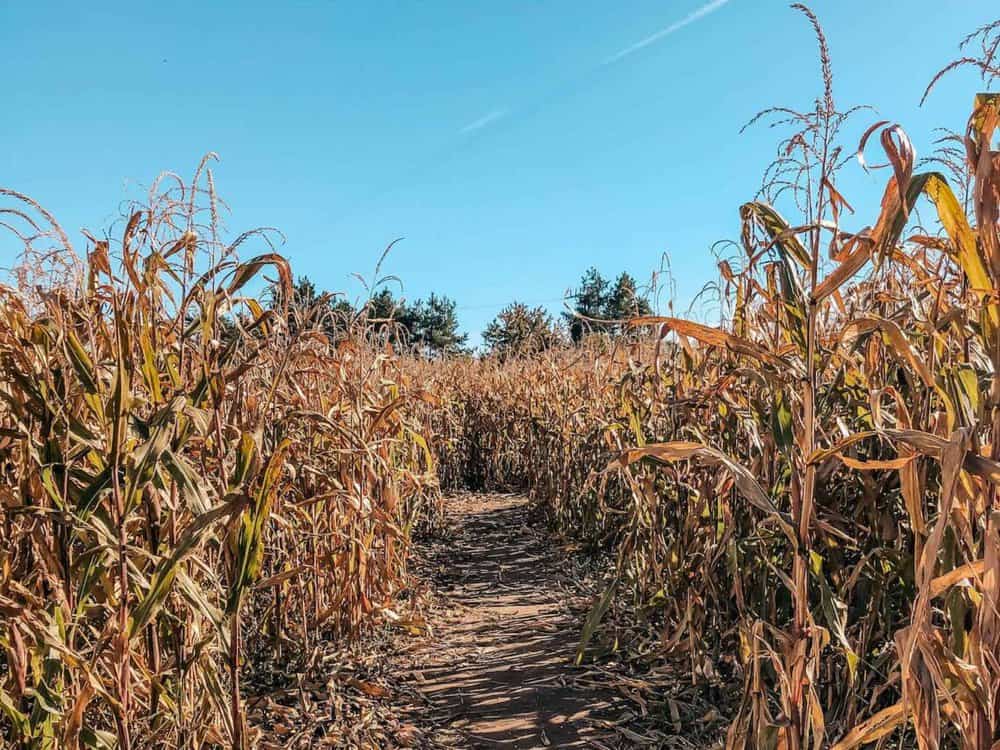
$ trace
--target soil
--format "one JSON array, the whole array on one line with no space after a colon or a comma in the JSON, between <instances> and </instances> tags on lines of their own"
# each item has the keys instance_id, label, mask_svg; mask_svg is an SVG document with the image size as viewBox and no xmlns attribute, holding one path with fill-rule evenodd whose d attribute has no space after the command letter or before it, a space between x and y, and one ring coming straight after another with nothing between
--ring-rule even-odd
<instances>
[{"instance_id":1,"label":"soil","mask_svg":"<svg viewBox=\"0 0 1000 750\"><path fill-rule=\"evenodd\" d=\"M719 746L727 724L712 700L670 668L644 669L622 659L638 641L619 628L608 644L606 634L595 637L583 667L574 663L584 621L606 587L606 567L546 530L532 515L528 500L521 495L465 494L446 499L444 527L416 544L414 579L419 584L384 623L356 642L323 641L312 646L306 663L293 673L261 664L247 707L260 750L335 748L564 748L693 750Z\"/></svg>"},{"instance_id":2,"label":"soil","mask_svg":"<svg viewBox=\"0 0 1000 750\"><path fill-rule=\"evenodd\" d=\"M568 555L528 521L528 500L522 496L492 494L451 497L446 512L451 531L425 551L423 566L441 600L433 634L408 654L411 683L426 708L418 723L432 726L427 738L431 747L514 748L622 747L622 735L613 727L627 707L619 694L597 684L589 671L573 667L581 626L580 605L587 606Z\"/></svg>"}]
</instances>

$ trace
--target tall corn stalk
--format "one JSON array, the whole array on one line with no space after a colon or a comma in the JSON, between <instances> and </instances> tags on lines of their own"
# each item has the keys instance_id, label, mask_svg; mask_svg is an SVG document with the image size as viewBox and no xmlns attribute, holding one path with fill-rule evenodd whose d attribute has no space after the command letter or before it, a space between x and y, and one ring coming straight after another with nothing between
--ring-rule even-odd
<instances>
[{"instance_id":1,"label":"tall corn stalk","mask_svg":"<svg viewBox=\"0 0 1000 750\"><path fill-rule=\"evenodd\" d=\"M628 592L635 617L655 618L664 653L688 658L695 679L711 679L706 659L724 669L727 654L737 651L744 685L727 739L731 747L806 747L837 741L839 750L897 735L921 746L990 747L997 727L995 486L1000 477L997 447L997 169L995 95L980 95L963 144L963 161L948 168L969 190L970 218L943 175L924 171L902 127L877 122L861 137L860 153L877 140L889 174L881 203L865 228L846 230L851 208L836 187L836 172L847 159L835 143L848 114L834 108L827 45L813 15L798 5L813 24L820 42L824 90L811 111L771 110L767 113L792 129L767 177L763 197L741 209L744 257L719 264L733 317L718 328L670 316L634 320L635 329L655 328L658 341L629 349L598 346L507 363L489 361L436 368L447 408L438 415L443 477L482 486L527 486L561 528L617 553L616 582L584 624L584 645L596 635L598 623ZM996 23L969 38L982 43L983 57L964 60L995 76ZM787 222L773 205L786 198L801 218Z\"/></svg>"},{"instance_id":2,"label":"tall corn stalk","mask_svg":"<svg viewBox=\"0 0 1000 750\"><path fill-rule=\"evenodd\" d=\"M267 272L276 272L278 288L291 288L289 265L271 249L272 232L250 232L222 242L213 179L205 161L190 186L169 175L155 182L147 204L129 212L116 241L88 238L87 256L80 260L54 218L26 196L6 190L5 224L25 247L17 287L0 289L0 473L0 642L6 666L0 673L0 733L11 745L25 748L246 746L254 740L242 707L244 653L279 647L289 660L298 658L320 632L354 634L393 606L395 596L407 583L409 528L435 497L436 483L419 428L432 399L407 381L358 329L351 343L328 341L315 325L290 329L287 309L270 309L246 292ZM252 628L278 597L294 605L275 612L273 629ZM242 263L236 253L256 241L267 244L262 253Z\"/></svg>"}]
</instances>

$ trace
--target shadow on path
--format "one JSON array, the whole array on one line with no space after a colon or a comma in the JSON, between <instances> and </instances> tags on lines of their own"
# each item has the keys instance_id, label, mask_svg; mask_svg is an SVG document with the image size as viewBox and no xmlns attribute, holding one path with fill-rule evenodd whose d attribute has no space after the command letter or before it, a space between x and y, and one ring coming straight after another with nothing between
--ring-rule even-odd
<instances>
[{"instance_id":1,"label":"shadow on path","mask_svg":"<svg viewBox=\"0 0 1000 750\"><path fill-rule=\"evenodd\" d=\"M563 603L571 592L567 559L527 524L527 499L508 495L467 495L449 500L448 516L454 532L444 541L435 543L428 552L429 573L446 605L446 615L435 625L436 635L410 655L414 685L427 701L434 746L484 748L621 747L602 720L612 720L623 706L614 693L587 685L583 672L572 667L581 621L568 613Z\"/></svg>"}]
</instances>

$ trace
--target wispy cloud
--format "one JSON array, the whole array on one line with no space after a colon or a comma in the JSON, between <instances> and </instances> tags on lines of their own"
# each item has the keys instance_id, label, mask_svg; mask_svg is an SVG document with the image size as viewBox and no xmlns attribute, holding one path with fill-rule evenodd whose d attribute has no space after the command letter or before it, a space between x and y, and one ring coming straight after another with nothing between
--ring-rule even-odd
<instances>
[{"instance_id":1,"label":"wispy cloud","mask_svg":"<svg viewBox=\"0 0 1000 750\"><path fill-rule=\"evenodd\" d=\"M498 120L506 116L510 111L506 108L502 108L494 110L483 116L467 124L459 130L459 134L467 134L477 131Z\"/></svg>"},{"instance_id":2,"label":"wispy cloud","mask_svg":"<svg viewBox=\"0 0 1000 750\"><path fill-rule=\"evenodd\" d=\"M683 18L639 41L621 50L602 61L602 65L609 65L617 62L705 17L726 5L731 0L711 0L690 13Z\"/></svg>"}]
</instances>

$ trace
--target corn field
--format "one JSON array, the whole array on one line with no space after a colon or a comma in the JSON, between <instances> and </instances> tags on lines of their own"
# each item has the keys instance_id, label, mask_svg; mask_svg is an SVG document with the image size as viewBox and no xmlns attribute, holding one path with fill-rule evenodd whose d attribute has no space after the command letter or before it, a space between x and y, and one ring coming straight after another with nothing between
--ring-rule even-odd
<instances>
[{"instance_id":1,"label":"corn field","mask_svg":"<svg viewBox=\"0 0 1000 750\"><path fill-rule=\"evenodd\" d=\"M269 268L280 288L290 285L288 264L268 249L268 232L250 232L227 243L219 238L211 172L205 164L189 187L168 175L154 189L148 205L131 213L117 242L94 241L79 261L53 218L24 196L7 192L27 246L21 288L3 290L0 342L3 498L0 525L0 603L5 664L0 693L6 739L18 747L245 747L249 738L241 703L240 680L244 654L265 648L300 652L325 631L352 634L391 602L405 580L410 531L420 511L436 500L436 480L416 405L431 399L401 372L398 360L363 338L333 343L317 334L305 320L294 326L243 291ZM256 241L268 251L240 263L235 250ZM57 248L42 255L34 249L54 238ZM41 286L27 280L56 277L59 282Z\"/></svg>"},{"instance_id":2,"label":"corn field","mask_svg":"<svg viewBox=\"0 0 1000 750\"><path fill-rule=\"evenodd\" d=\"M845 153L835 140L851 113L836 109L826 41L813 14L799 6L814 25L820 45L825 87L812 112L765 111L792 131L766 177L761 199L742 205L741 258L719 264L728 319L719 328L675 317L634 318L630 326L653 336L521 361L456 364L446 380L459 385L444 395L442 478L480 486L524 486L548 511L553 524L617 555L616 577L585 623L583 648L619 590L627 592L632 613L652 622L660 634L656 657L685 661L694 679L743 683L725 745L731 748L849 748L893 740L924 747L995 748L1000 735L1000 515L995 501L1000 467L1000 285L1000 154L995 147L1000 95L977 94L966 134L946 138L934 158L920 163L903 128L878 122L864 133L859 152L877 140L889 171L881 204L861 230L843 228L856 212L834 186ZM976 32L988 56L978 62L985 79L996 75L997 23ZM789 222L773 206L785 192L804 214Z\"/></svg>"},{"instance_id":3,"label":"corn field","mask_svg":"<svg viewBox=\"0 0 1000 750\"><path fill-rule=\"evenodd\" d=\"M413 530L436 514L442 489L526 489L557 530L615 558L610 584L584 623L579 659L620 619L642 623L656 638L643 663L674 665L679 679L724 685L732 705L726 748L1000 747L1000 153L1000 94L976 94L965 132L946 137L933 157L919 160L903 126L877 121L850 147L840 143L846 122L865 112L837 107L827 43L812 12L797 6L815 27L824 85L811 110L773 109L759 117L788 131L757 198L741 207L739 252L719 265L724 315L719 326L667 315L632 319L627 335L510 359L417 357L362 318L344 322L348 335L333 341L314 317L253 293L267 283L289 294L292 275L269 229L222 239L210 160L187 183L165 174L111 240L89 237L82 257L50 214L28 197L6 189L2 222L25 248L15 283L0 290L0 647L0 737L17 748L248 747L256 735L245 719L240 680L262 649L300 655L321 638L357 636L393 609L408 585ZM835 185L856 150L885 179L880 206L852 206ZM965 40L983 48L943 70L973 65L990 84L998 75L999 21Z\"/></svg>"}]
</instances>

